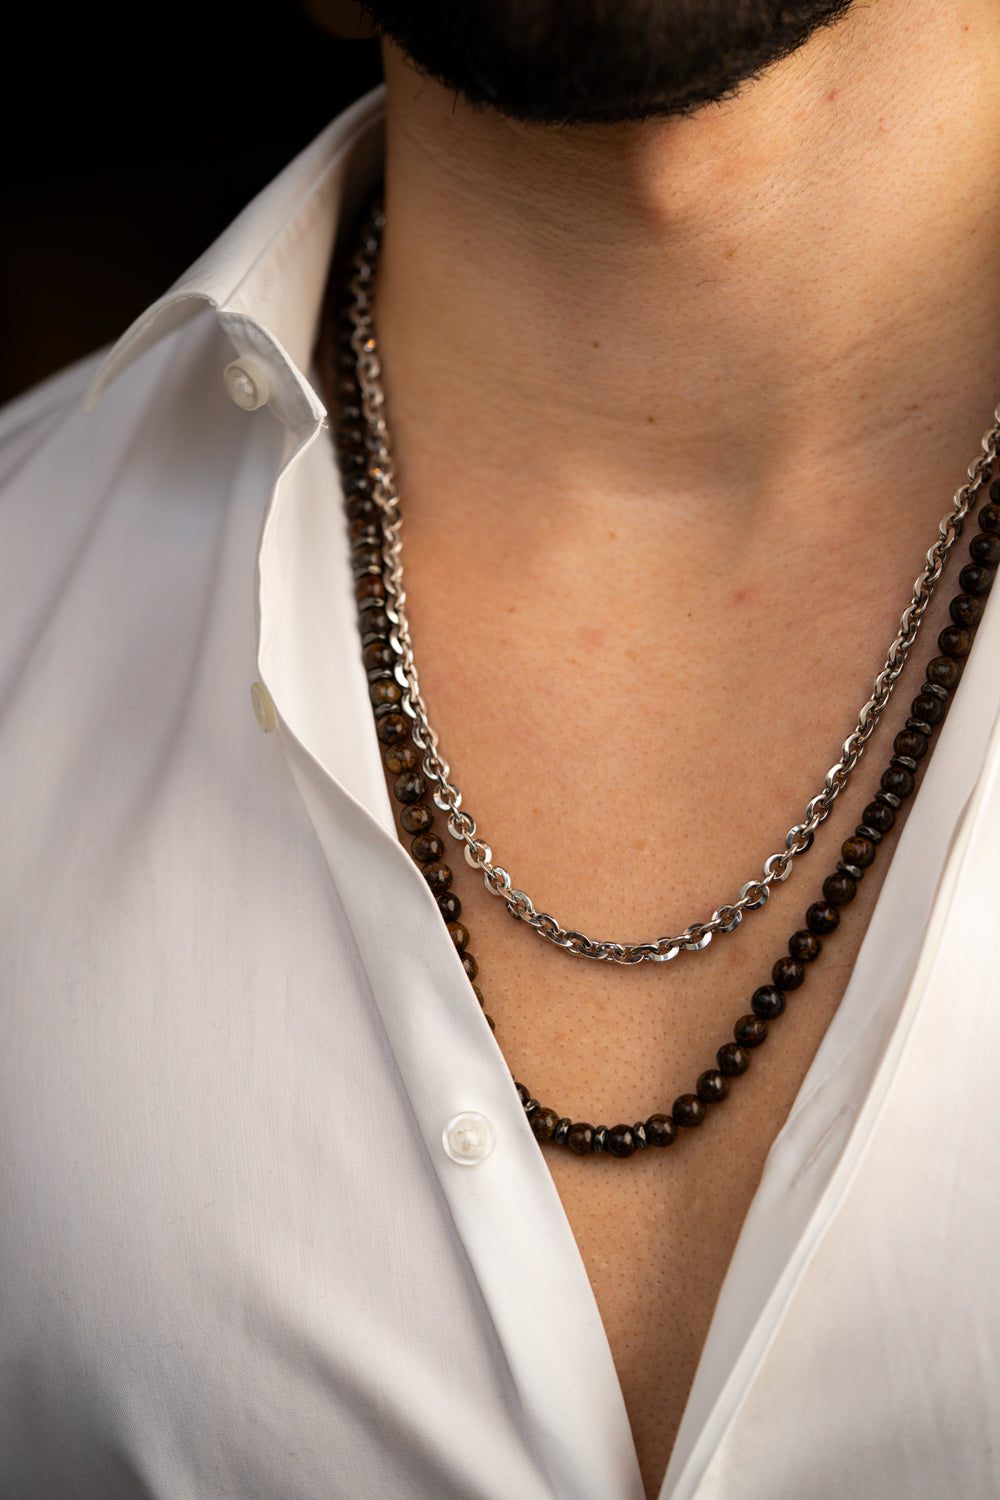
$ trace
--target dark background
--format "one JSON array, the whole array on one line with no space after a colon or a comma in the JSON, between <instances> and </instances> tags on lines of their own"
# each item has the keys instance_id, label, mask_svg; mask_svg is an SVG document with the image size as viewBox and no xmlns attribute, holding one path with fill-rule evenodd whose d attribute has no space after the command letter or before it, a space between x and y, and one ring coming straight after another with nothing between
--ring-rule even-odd
<instances>
[{"instance_id":1,"label":"dark background","mask_svg":"<svg viewBox=\"0 0 1000 1500\"><path fill-rule=\"evenodd\" d=\"M113 339L198 256L259 189L342 108L380 80L378 44L331 36L296 0L261 0L223 8L218 0L160 5L22 9L5 67L3 228L0 234L0 402ZM11 99L23 77L29 103L14 110Z\"/></svg>"}]
</instances>

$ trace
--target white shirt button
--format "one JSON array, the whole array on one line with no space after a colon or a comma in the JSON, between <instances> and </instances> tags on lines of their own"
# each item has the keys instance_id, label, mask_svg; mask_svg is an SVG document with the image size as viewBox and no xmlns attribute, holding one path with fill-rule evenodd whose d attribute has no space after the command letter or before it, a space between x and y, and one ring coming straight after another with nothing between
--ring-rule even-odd
<instances>
[{"instance_id":1,"label":"white shirt button","mask_svg":"<svg viewBox=\"0 0 1000 1500\"><path fill-rule=\"evenodd\" d=\"M255 362L247 358L240 358L227 365L222 375L227 393L232 401L243 410L250 411L256 410L266 404L269 398L269 385L266 375Z\"/></svg>"},{"instance_id":2,"label":"white shirt button","mask_svg":"<svg viewBox=\"0 0 1000 1500\"><path fill-rule=\"evenodd\" d=\"M492 1153L496 1140L495 1126L487 1117L475 1112L465 1112L456 1116L448 1122L443 1131L443 1142L445 1151L452 1160L463 1165L475 1165L483 1161Z\"/></svg>"},{"instance_id":3,"label":"white shirt button","mask_svg":"<svg viewBox=\"0 0 1000 1500\"><path fill-rule=\"evenodd\" d=\"M255 716L260 727L266 734L275 730L277 726L277 717L273 702L265 685L261 682L255 682L251 687L251 700Z\"/></svg>"}]
</instances>

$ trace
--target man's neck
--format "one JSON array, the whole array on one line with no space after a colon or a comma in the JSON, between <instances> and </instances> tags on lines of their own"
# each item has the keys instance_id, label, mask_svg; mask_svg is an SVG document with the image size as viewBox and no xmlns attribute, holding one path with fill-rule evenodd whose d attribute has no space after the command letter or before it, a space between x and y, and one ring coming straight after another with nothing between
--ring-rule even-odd
<instances>
[{"instance_id":1,"label":"man's neck","mask_svg":"<svg viewBox=\"0 0 1000 1500\"><path fill-rule=\"evenodd\" d=\"M541 482L553 500L592 496L752 509L825 473L835 461L841 486L899 479L901 466L930 473L942 454L944 490L954 488L955 460L972 451L1000 389L997 307L1000 288L1000 175L991 143L1000 123L1000 84L981 60L998 54L1000 15L982 0L872 0L725 102L687 119L587 128L527 126L473 108L387 51L389 98L386 236L379 282L379 322L396 436L405 461L451 457L474 442L480 473L503 475L505 506L534 498Z\"/></svg>"}]
</instances>

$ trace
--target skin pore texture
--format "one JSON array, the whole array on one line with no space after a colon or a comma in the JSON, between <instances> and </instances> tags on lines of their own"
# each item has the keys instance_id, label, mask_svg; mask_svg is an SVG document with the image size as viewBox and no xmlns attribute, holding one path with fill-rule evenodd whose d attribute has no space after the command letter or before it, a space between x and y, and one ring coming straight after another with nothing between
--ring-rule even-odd
<instances>
[{"instance_id":1,"label":"skin pore texture","mask_svg":"<svg viewBox=\"0 0 1000 1500\"><path fill-rule=\"evenodd\" d=\"M1000 398L998 76L981 61L998 53L1000 9L995 0L857 0L844 17L727 99L684 118L553 128L471 106L388 45L387 225L377 287L377 317L403 515L407 592L420 680L446 759L495 857L542 908L594 937L652 938L703 918L755 874L818 789L871 686L927 548ZM889 846L767 1046L701 1131L624 1163L545 1151L608 1332L648 1496L658 1493L728 1262L769 1151L841 998L893 847ZM454 852L449 856L505 1061L545 1104L596 1124L641 1119L691 1088L802 920L872 791L939 627L932 615L875 742L834 814L766 908L702 954L632 971L570 959L511 920ZM956 564L946 573L934 610L955 591Z\"/></svg>"}]
</instances>

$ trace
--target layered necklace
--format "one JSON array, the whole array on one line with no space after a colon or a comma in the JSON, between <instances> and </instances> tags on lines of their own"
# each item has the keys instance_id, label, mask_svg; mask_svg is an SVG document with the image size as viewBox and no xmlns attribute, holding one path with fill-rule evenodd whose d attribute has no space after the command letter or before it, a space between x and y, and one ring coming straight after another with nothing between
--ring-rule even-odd
<instances>
[{"instance_id":1,"label":"layered necklace","mask_svg":"<svg viewBox=\"0 0 1000 1500\"><path fill-rule=\"evenodd\" d=\"M747 881L733 901L721 904L707 920L690 923L681 933L645 941L594 940L537 908L483 841L442 756L421 695L408 621L403 576L400 502L395 484L373 311L374 278L384 218L377 204L362 227L343 303L328 302L320 351L329 404L336 412L336 440L346 505L363 657L382 757L396 805L399 827L437 903L479 1003L478 970L435 814L494 896L502 899L510 915L573 956L626 965L669 962L682 953L698 953L767 902L772 884L786 880L849 781L906 662L952 547L987 481L1000 447L1000 411L940 527L869 697L824 784L757 878ZM583 1156L602 1153L618 1159L675 1142L681 1134L702 1125L752 1059L836 929L904 803L915 791L918 774L962 674L1000 558L1000 482L995 481L981 510L950 613L904 727L895 737L892 755L854 833L841 846L840 857L765 982L757 988L712 1065L665 1110L633 1124L591 1125L538 1102L524 1084L515 1084L535 1136Z\"/></svg>"}]
</instances>

